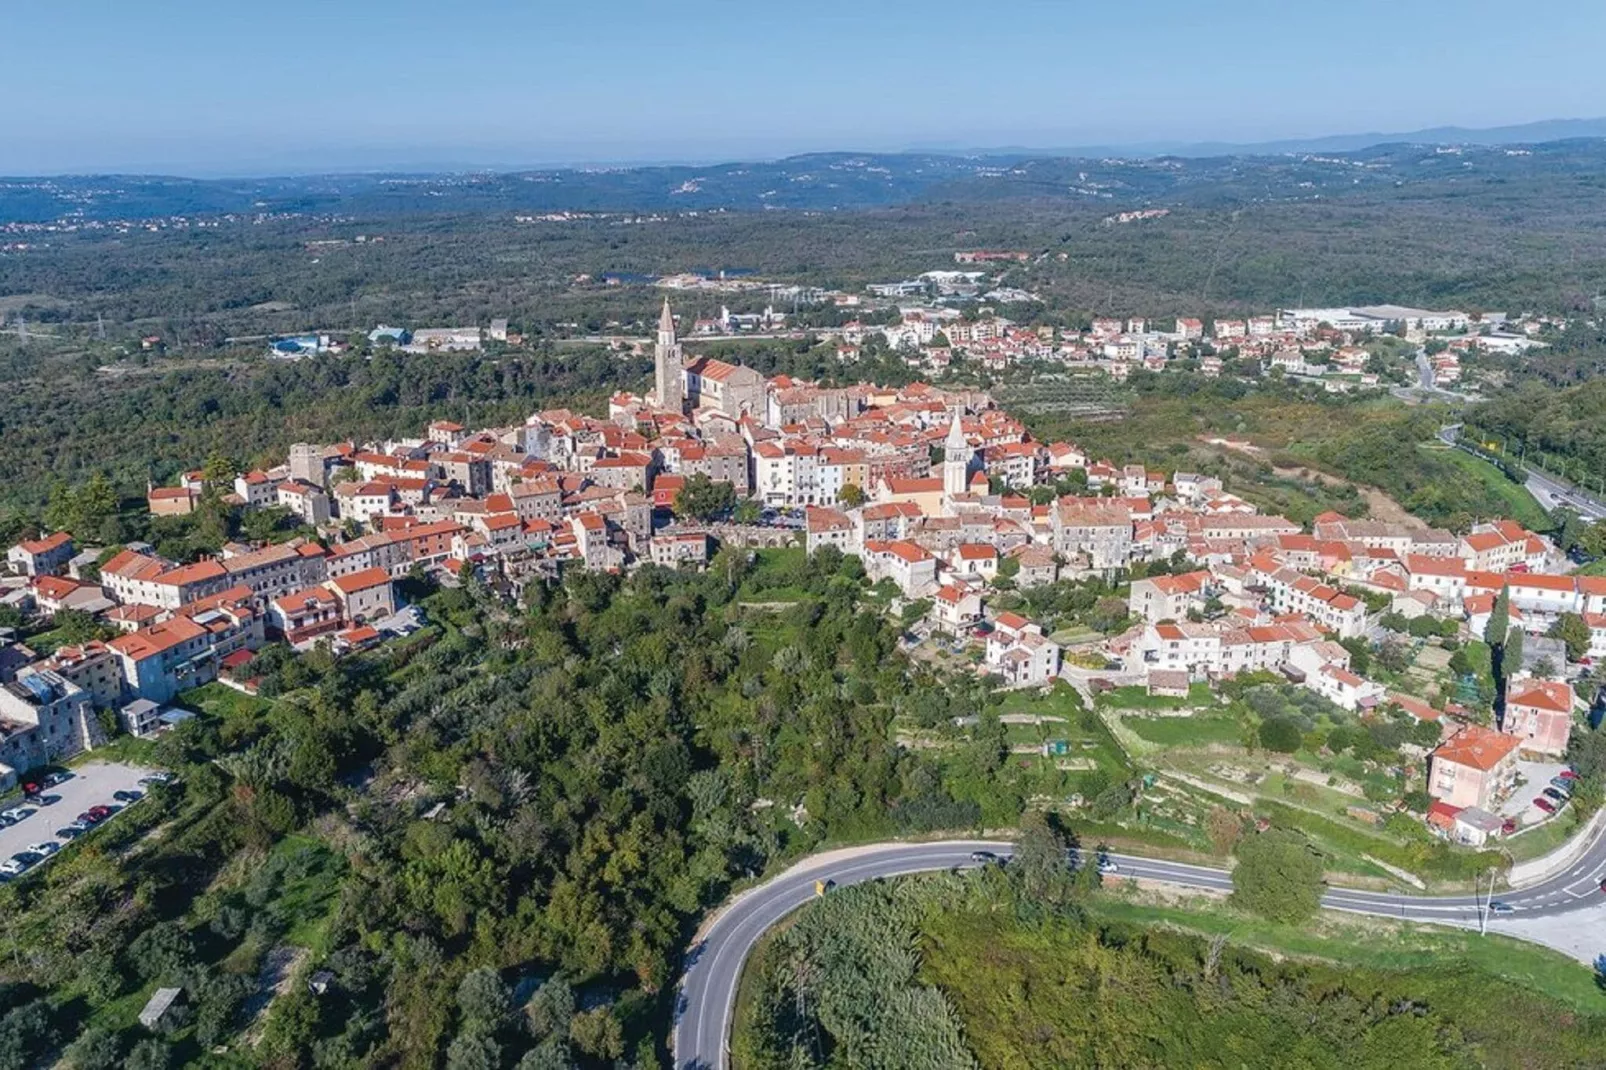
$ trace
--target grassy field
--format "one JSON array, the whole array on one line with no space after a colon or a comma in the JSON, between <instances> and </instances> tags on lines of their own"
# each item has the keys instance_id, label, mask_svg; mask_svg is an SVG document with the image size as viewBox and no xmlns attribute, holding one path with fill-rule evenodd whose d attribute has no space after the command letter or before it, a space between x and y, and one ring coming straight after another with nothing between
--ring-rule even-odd
<instances>
[{"instance_id":1,"label":"grassy field","mask_svg":"<svg viewBox=\"0 0 1606 1070\"><path fill-rule=\"evenodd\" d=\"M1200 896L1183 906L1108 896L1097 898L1089 912L1097 919L1153 927L1161 926L1211 937L1226 934L1232 943L1276 954L1389 970L1467 966L1494 977L1540 991L1585 1013L1606 1014L1606 1002L1590 970L1566 955L1523 941L1495 934L1481 936L1469 931L1330 912L1300 925L1278 925L1233 909L1223 900Z\"/></svg>"},{"instance_id":2,"label":"grassy field","mask_svg":"<svg viewBox=\"0 0 1606 1070\"><path fill-rule=\"evenodd\" d=\"M1222 744L1237 745L1241 743L1244 733L1244 726L1237 718L1228 716L1162 717L1133 717L1122 718L1125 727L1146 741L1167 747L1199 747Z\"/></svg>"},{"instance_id":3,"label":"grassy field","mask_svg":"<svg viewBox=\"0 0 1606 1070\"><path fill-rule=\"evenodd\" d=\"M178 704L219 718L225 722L241 718L251 718L267 711L271 706L270 701L249 695L217 682L213 682L185 693Z\"/></svg>"},{"instance_id":4,"label":"grassy field","mask_svg":"<svg viewBox=\"0 0 1606 1070\"><path fill-rule=\"evenodd\" d=\"M1100 705L1122 710L1168 710L1189 707L1208 707L1216 705L1216 699L1208 683L1196 682L1190 685L1188 697L1184 698L1150 695L1145 688L1138 686L1116 688L1098 697Z\"/></svg>"},{"instance_id":5,"label":"grassy field","mask_svg":"<svg viewBox=\"0 0 1606 1070\"><path fill-rule=\"evenodd\" d=\"M1510 480L1494 466L1459 449L1440 449L1437 453L1506 504L1508 516L1532 530L1543 531L1553 526L1545 510L1525 487Z\"/></svg>"},{"instance_id":6,"label":"grassy field","mask_svg":"<svg viewBox=\"0 0 1606 1070\"><path fill-rule=\"evenodd\" d=\"M1586 968L1559 954L1507 939L1384 921L1321 917L1303 926L1277 926L1237 913L1219 900L1204 898L1181 905L1137 903L1103 892L1087 903L1088 925L1054 919L1025 923L1007 912L929 912L923 927L921 981L937 986L960 1012L967 1042L982 1066L1041 1068L1110 1066L1515 1067L1592 1065L1606 1029L1606 1001Z\"/></svg>"}]
</instances>

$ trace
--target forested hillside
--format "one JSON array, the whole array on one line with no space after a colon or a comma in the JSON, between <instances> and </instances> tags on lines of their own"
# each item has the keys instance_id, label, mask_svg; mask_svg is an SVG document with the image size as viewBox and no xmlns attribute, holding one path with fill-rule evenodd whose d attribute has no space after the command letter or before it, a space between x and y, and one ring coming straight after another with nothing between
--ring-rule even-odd
<instances>
[{"instance_id":1,"label":"forested hillside","mask_svg":"<svg viewBox=\"0 0 1606 1070\"><path fill-rule=\"evenodd\" d=\"M1481 442L1492 442L1508 453L1543 458L1550 469L1564 472L1587 488L1601 493L1606 487L1606 439L1606 378L1597 378L1573 387L1554 391L1532 381L1466 412L1468 435Z\"/></svg>"},{"instance_id":2,"label":"forested hillside","mask_svg":"<svg viewBox=\"0 0 1606 1070\"><path fill-rule=\"evenodd\" d=\"M1606 285L1601 144L1580 142L1514 158L1494 150L1468 159L1418 149L1340 162L1278 157L1252 161L1127 162L1053 161L995 167L966 186L933 185L917 197L775 211L760 202L712 210L688 193L655 210L644 192L621 194L622 213L540 219L537 199L560 196L567 183L498 175L395 182L337 180L373 188L348 205L338 192L322 212L289 195L285 210L139 225L78 225L32 234L0 253L0 308L83 341L106 329L118 341L158 332L169 344L216 350L230 336L369 328L381 321L422 327L507 317L531 335L638 322L655 302L640 286L604 287L605 275L632 280L695 269L748 271L785 281L847 288L952 266L954 251L1020 249L1035 259L1001 272L1000 282L1040 293L1052 315L1105 314L1168 317L1269 311L1284 305L1394 302L1500 310L1587 310ZM1110 220L1132 207L1165 207L1169 215L1125 223ZM725 297L689 298L691 315L713 314ZM821 185L776 179L789 192ZM66 188L60 195L79 205L88 193Z\"/></svg>"},{"instance_id":3,"label":"forested hillside","mask_svg":"<svg viewBox=\"0 0 1606 1070\"><path fill-rule=\"evenodd\" d=\"M4 893L12 1004L32 1017L0 1017L0 1066L21 1068L57 1043L71 1043L76 1068L113 1067L134 1041L133 1018L152 984L180 985L192 994L188 1021L156 1042L182 1063L247 1031L259 1040L253 1060L272 1067L489 1066L555 1067L658 1066L681 951L700 915L738 881L823 842L974 825L982 810L955 802L933 764L892 744L890 720L916 704L946 713L960 696L929 675L908 673L888 621L858 607L864 593L858 562L827 554L765 572L728 550L701 576L645 568L628 579L581 571L512 609L476 583L423 598L434 628L372 654L338 660L274 647L259 655L260 701L215 686L188 699L203 715L153 744L123 742L123 754L177 770L179 781L31 881ZM289 990L263 1010L261 974L271 959L331 973L328 995ZM798 599L794 608L742 608L776 598Z\"/></svg>"}]
</instances>

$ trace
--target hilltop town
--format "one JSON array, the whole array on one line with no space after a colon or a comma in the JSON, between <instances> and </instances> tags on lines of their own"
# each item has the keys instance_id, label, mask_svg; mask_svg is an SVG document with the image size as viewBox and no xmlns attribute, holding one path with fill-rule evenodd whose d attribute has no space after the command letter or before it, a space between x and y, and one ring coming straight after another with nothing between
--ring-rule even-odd
<instances>
[{"instance_id":1,"label":"hilltop town","mask_svg":"<svg viewBox=\"0 0 1606 1070\"><path fill-rule=\"evenodd\" d=\"M1071 442L1038 442L984 391L924 385L824 387L685 352L667 299L658 326L650 394L615 393L604 416L542 410L515 427L472 428L437 420L414 440L293 445L282 466L239 473L221 487L201 469L147 495L152 516L187 516L213 495L239 511L285 510L306 534L186 562L165 559L146 543L88 551L60 532L12 546L7 603L45 621L66 609L91 616L120 635L61 647L36 660L21 642L6 647L6 774L96 745L94 708L117 709L130 733L158 731L164 707L185 690L218 678L248 689L254 652L271 642L354 651L420 626L397 589L408 577L432 574L449 585L473 576L511 595L575 569L704 568L717 550L790 546L854 556L905 619L908 643L971 644L980 654L966 667L1013 689L1064 679L1088 695L1133 686L1156 696L1187 696L1193 687L1267 671L1358 716L1386 709L1438 728L1427 779L1446 833L1474 843L1509 824L1491 817L1515 790L1518 757L1557 762L1583 700L1569 684L1569 664L1606 656L1606 578L1571 574L1572 563L1545 538L1506 519L1459 533L1324 513L1310 528L1260 511L1215 478L1094 457ZM1506 669L1504 710L1496 723L1484 723L1452 693L1408 693L1371 679L1355 662L1358 648L1395 628L1451 636L1484 636L1493 613L1533 637L1535 650L1562 626L1582 639ZM1110 634L1071 638L998 603L1040 586L1095 580L1125 592L1128 619ZM1338 314L1329 309L1304 315L1297 330L1329 330Z\"/></svg>"}]
</instances>

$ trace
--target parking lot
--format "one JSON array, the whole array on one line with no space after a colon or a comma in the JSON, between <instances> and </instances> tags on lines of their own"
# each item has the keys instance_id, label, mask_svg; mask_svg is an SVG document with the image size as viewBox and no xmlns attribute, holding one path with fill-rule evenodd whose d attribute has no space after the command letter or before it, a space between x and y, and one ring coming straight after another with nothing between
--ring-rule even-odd
<instances>
[{"instance_id":1,"label":"parking lot","mask_svg":"<svg viewBox=\"0 0 1606 1070\"><path fill-rule=\"evenodd\" d=\"M96 805L121 806L112 796L119 790L147 790L136 781L154 771L147 768L117 763L91 762L74 768L72 778L42 791L43 796L57 800L49 805L39 806L23 802L20 796L12 796L0 809L7 810L26 805L36 811L14 825L0 829L0 861L8 860L31 845L45 841L65 844L65 840L55 834L56 830L74 821L79 814ZM85 835L94 836L93 830Z\"/></svg>"},{"instance_id":2,"label":"parking lot","mask_svg":"<svg viewBox=\"0 0 1606 1070\"><path fill-rule=\"evenodd\" d=\"M1527 782L1516 790L1500 811L1502 815L1518 818L1524 826L1538 824L1551 816L1533 805L1534 801L1550 785L1549 781L1567 766L1563 763L1518 761L1518 769Z\"/></svg>"}]
</instances>

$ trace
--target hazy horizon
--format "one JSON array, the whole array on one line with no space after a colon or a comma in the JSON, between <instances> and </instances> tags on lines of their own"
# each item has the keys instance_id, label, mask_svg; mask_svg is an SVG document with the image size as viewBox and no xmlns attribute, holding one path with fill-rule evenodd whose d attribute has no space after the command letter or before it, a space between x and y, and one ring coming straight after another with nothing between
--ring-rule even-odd
<instances>
[{"instance_id":1,"label":"hazy horizon","mask_svg":"<svg viewBox=\"0 0 1606 1070\"><path fill-rule=\"evenodd\" d=\"M1309 4L1286 10L1261 0L1226 0L1205 10L1179 0L1140 0L1118 8L1008 0L981 13L954 0L885 0L872 6L824 0L804 10L705 0L669 7L639 0L597 6L493 1L444 7L422 0L348 0L338 5L290 0L271 9L232 10L191 0L170 0L156 8L63 0L12 12L0 93L25 105L0 114L0 174L151 173L206 177L412 169L481 169L766 159L813 151L955 151L1006 145L1052 149L1216 142L1244 144L1452 126L1477 130L1603 112L1606 71L1592 53L1606 26L1606 11L1537 0L1518 8L1499 0L1466 0L1449 20L1431 11L1375 0ZM1547 34L1542 47L1494 32L1517 15L1566 31Z\"/></svg>"}]
</instances>

